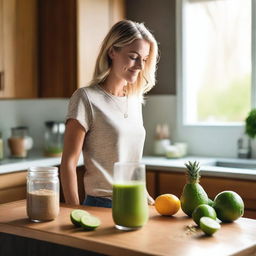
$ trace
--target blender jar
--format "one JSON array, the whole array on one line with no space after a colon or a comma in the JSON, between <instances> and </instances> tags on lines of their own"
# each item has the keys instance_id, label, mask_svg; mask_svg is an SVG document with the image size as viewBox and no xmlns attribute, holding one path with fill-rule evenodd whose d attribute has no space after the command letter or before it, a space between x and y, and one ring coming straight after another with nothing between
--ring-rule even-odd
<instances>
[{"instance_id":1,"label":"blender jar","mask_svg":"<svg viewBox=\"0 0 256 256\"><path fill-rule=\"evenodd\" d=\"M54 157L58 157L62 155L63 147L63 142L65 129L65 125L63 122L51 121L46 121L45 124L44 144L44 152L46 156Z\"/></svg>"}]
</instances>

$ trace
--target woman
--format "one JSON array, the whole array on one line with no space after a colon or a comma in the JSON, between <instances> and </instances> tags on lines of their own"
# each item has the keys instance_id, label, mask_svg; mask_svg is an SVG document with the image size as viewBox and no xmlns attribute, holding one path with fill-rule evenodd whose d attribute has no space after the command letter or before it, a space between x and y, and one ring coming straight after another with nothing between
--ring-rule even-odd
<instances>
[{"instance_id":1,"label":"woman","mask_svg":"<svg viewBox=\"0 0 256 256\"><path fill-rule=\"evenodd\" d=\"M81 88L75 91L70 100L67 118L63 154L61 164L61 180L66 203L73 204L79 204L76 169L77 164L81 151L83 152L85 168L84 183L86 198L83 204L92 206L111 207L112 185L112 172L114 163L120 161L140 161L142 156L145 134L142 117L142 108L143 94L149 91L155 83L155 76L158 48L156 40L143 24L127 20L123 20L113 26L103 41L96 63L93 79L89 86ZM153 201L152 197L148 196L149 200Z\"/></svg>"}]
</instances>

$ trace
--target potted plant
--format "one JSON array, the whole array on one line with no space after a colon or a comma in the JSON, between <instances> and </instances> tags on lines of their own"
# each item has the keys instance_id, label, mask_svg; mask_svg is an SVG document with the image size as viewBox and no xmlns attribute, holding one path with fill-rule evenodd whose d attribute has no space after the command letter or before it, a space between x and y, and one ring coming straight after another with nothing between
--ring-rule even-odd
<instances>
[{"instance_id":1,"label":"potted plant","mask_svg":"<svg viewBox=\"0 0 256 256\"><path fill-rule=\"evenodd\" d=\"M252 109L249 113L245 121L245 133L252 139L254 139L256 135L256 109Z\"/></svg>"},{"instance_id":2,"label":"potted plant","mask_svg":"<svg viewBox=\"0 0 256 256\"><path fill-rule=\"evenodd\" d=\"M256 144L254 139L256 136L256 109L252 109L249 113L245 121L245 133L249 138L248 144L245 148L243 144L243 141L240 141L239 146L239 151L238 155L240 158L243 154L242 158L249 158L252 156L254 159L256 156ZM241 150L242 150L242 154L240 154L239 154Z\"/></svg>"}]
</instances>

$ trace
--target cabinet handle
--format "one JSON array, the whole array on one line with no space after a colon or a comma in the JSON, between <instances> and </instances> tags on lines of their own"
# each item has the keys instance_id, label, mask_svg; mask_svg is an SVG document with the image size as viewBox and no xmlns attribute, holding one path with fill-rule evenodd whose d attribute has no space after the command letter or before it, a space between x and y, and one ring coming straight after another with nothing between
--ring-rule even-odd
<instances>
[{"instance_id":1,"label":"cabinet handle","mask_svg":"<svg viewBox=\"0 0 256 256\"><path fill-rule=\"evenodd\" d=\"M0 91L4 91L4 72L2 72L4 71L0 72Z\"/></svg>"}]
</instances>

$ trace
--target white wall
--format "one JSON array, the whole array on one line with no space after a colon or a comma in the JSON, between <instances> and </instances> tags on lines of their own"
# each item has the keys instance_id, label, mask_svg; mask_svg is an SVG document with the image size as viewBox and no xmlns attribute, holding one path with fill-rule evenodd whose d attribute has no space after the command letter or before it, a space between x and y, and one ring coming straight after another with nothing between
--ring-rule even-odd
<instances>
[{"instance_id":1,"label":"white wall","mask_svg":"<svg viewBox=\"0 0 256 256\"><path fill-rule=\"evenodd\" d=\"M154 136L155 128L157 124L162 124L164 123L169 125L170 131L170 139L175 142L176 138L176 101L176 97L167 95L168 96L160 96L154 95L156 96L147 96L145 99L145 104L143 108L144 125L146 130L146 139L145 143L144 154L153 154L153 148Z\"/></svg>"},{"instance_id":2,"label":"white wall","mask_svg":"<svg viewBox=\"0 0 256 256\"><path fill-rule=\"evenodd\" d=\"M29 134L34 138L34 144L35 148L42 148L43 146L44 126L44 122L49 120L64 121L67 110L68 100L66 99L34 99L32 100L0 100L0 131L2 131L5 142L7 138L11 136L11 127L22 126L29 126ZM8 156L9 152L7 148L7 143L5 143L5 151Z\"/></svg>"},{"instance_id":3,"label":"white wall","mask_svg":"<svg viewBox=\"0 0 256 256\"><path fill-rule=\"evenodd\" d=\"M237 157L237 140L243 133L244 128L241 126L185 126L182 124L178 109L178 101L176 96L169 95L171 96L149 96L143 109L144 117L144 124L147 134L144 152L146 154L152 154L153 152L154 130L157 123L165 123L169 124L170 130L170 138L172 142L186 142L188 145L188 151L190 155L221 157Z\"/></svg>"},{"instance_id":4,"label":"white wall","mask_svg":"<svg viewBox=\"0 0 256 256\"><path fill-rule=\"evenodd\" d=\"M237 153L237 140L243 132L243 127L202 127L184 126L178 121L177 108L177 97L172 95L164 96L159 96L155 95L146 97L146 102L143 108L144 124L147 133L145 145L144 153L148 155L153 153L154 130L157 123L167 123L170 128L170 139L174 142L188 142L189 154L205 156L232 157L236 157ZM38 100L0 100L0 131L2 131L5 141L10 135L10 128L17 126L28 126L30 134L34 139L36 148L42 148L44 131L44 122L48 120L55 120L60 121L64 120L67 110L68 99L40 99Z\"/></svg>"}]
</instances>

